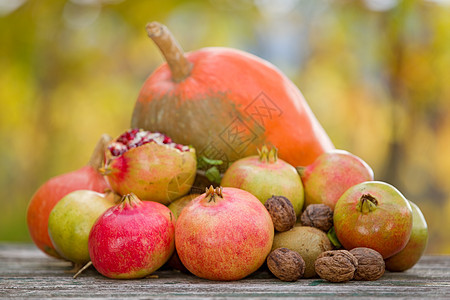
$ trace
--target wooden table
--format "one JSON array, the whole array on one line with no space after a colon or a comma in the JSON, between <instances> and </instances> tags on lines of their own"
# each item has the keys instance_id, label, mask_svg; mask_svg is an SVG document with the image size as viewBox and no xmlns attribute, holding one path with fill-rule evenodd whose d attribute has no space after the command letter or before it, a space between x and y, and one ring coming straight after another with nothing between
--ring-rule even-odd
<instances>
[{"instance_id":1,"label":"wooden table","mask_svg":"<svg viewBox=\"0 0 450 300\"><path fill-rule=\"evenodd\" d=\"M205 298L277 298L284 297L288 298L331 297L349 297L420 298L424 299L432 297L445 298L450 298L450 256L426 256L412 269L402 273L394 273L386 272L381 279L371 282L361 282L353 281L345 283L333 284L317 278L313 279L302 279L296 282L290 283L283 282L273 277L266 271L259 271L245 279L233 282L218 282L205 280L179 272L167 269L156 272L157 278L149 278L137 280L113 280L104 277L91 268L74 280L69 272L71 268L71 263L48 257L39 251L34 245L26 244L12 244L0 243L0 298L63 298L67 297L74 298L177 298L182 299Z\"/></svg>"}]
</instances>

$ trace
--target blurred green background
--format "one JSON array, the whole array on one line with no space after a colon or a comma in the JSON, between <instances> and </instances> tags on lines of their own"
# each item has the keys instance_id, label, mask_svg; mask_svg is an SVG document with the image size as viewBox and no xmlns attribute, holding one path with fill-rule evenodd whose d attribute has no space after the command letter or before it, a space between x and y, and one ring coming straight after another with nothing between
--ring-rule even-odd
<instances>
[{"instance_id":1,"label":"blurred green background","mask_svg":"<svg viewBox=\"0 0 450 300\"><path fill-rule=\"evenodd\" d=\"M25 219L27 205L35 190L50 177L77 169L86 164L97 140L103 132L115 136L130 126L132 109L144 80L163 60L155 45L148 38L144 29L147 22L155 20L167 24L187 52L207 46L224 46L242 49L267 59L280 68L300 89L338 149L345 149L361 157L374 169L376 178L393 184L422 209L430 229L430 239L427 253L450 253L450 97L450 0L416 1L382 0L350 1L278 0L141 1L101 0L0 0L0 165L0 241L30 241Z\"/></svg>"}]
</instances>

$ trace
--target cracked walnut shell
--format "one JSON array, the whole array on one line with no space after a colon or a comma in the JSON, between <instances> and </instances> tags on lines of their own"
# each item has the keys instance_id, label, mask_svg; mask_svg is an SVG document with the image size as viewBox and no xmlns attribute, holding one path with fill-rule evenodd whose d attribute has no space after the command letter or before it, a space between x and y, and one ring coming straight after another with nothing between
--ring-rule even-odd
<instances>
[{"instance_id":1,"label":"cracked walnut shell","mask_svg":"<svg viewBox=\"0 0 450 300\"><path fill-rule=\"evenodd\" d=\"M355 256L346 250L332 250L330 251L326 251L318 256L315 262L315 268L316 272L321 278L331 282L345 282L351 280L353 278L358 266L358 261Z\"/></svg>"}]
</instances>

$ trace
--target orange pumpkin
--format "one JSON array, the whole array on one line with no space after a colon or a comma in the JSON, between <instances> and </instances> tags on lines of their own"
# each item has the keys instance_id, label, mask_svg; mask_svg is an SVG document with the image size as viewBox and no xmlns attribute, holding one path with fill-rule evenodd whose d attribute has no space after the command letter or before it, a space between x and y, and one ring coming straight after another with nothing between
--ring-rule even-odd
<instances>
[{"instance_id":1,"label":"orange pumpkin","mask_svg":"<svg viewBox=\"0 0 450 300\"><path fill-rule=\"evenodd\" d=\"M140 92L132 117L132 127L162 132L170 136L178 143L194 145L199 156L203 155L209 158L222 160L227 163L257 153L257 149L265 145L278 147L279 157L295 166L311 164L321 153L335 148L328 136L312 112L298 88L272 64L256 56L236 49L215 47L205 48L185 54L165 26L153 21L146 27L148 34L161 50L167 62L159 67L146 80Z\"/></svg>"}]
</instances>

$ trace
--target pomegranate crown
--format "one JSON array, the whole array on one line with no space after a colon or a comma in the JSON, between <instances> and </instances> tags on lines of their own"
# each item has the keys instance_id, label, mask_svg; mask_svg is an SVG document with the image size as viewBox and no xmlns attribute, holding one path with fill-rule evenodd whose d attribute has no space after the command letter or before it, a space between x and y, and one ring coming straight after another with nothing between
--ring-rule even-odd
<instances>
[{"instance_id":1,"label":"pomegranate crown","mask_svg":"<svg viewBox=\"0 0 450 300\"><path fill-rule=\"evenodd\" d=\"M274 163L277 161L278 157L278 150L276 147L272 147L270 150L265 144L261 149L257 149L259 157L259 160L262 162L270 163Z\"/></svg>"},{"instance_id":2,"label":"pomegranate crown","mask_svg":"<svg viewBox=\"0 0 450 300\"><path fill-rule=\"evenodd\" d=\"M128 193L130 194L125 195L122 197L120 205L121 209L123 209L129 207L133 208L138 206L141 205L141 200L133 193Z\"/></svg>"},{"instance_id":3,"label":"pomegranate crown","mask_svg":"<svg viewBox=\"0 0 450 300\"><path fill-rule=\"evenodd\" d=\"M363 194L360 199L356 207L356 209L364 214L371 212L375 210L376 210L378 203L377 199L370 194Z\"/></svg>"},{"instance_id":4,"label":"pomegranate crown","mask_svg":"<svg viewBox=\"0 0 450 300\"><path fill-rule=\"evenodd\" d=\"M208 199L207 203L208 202L214 201L215 203L215 198L218 197L222 198L223 196L222 191L223 193L223 189L221 186L214 188L212 185L208 188L206 188L206 193L205 198L209 198Z\"/></svg>"}]
</instances>

